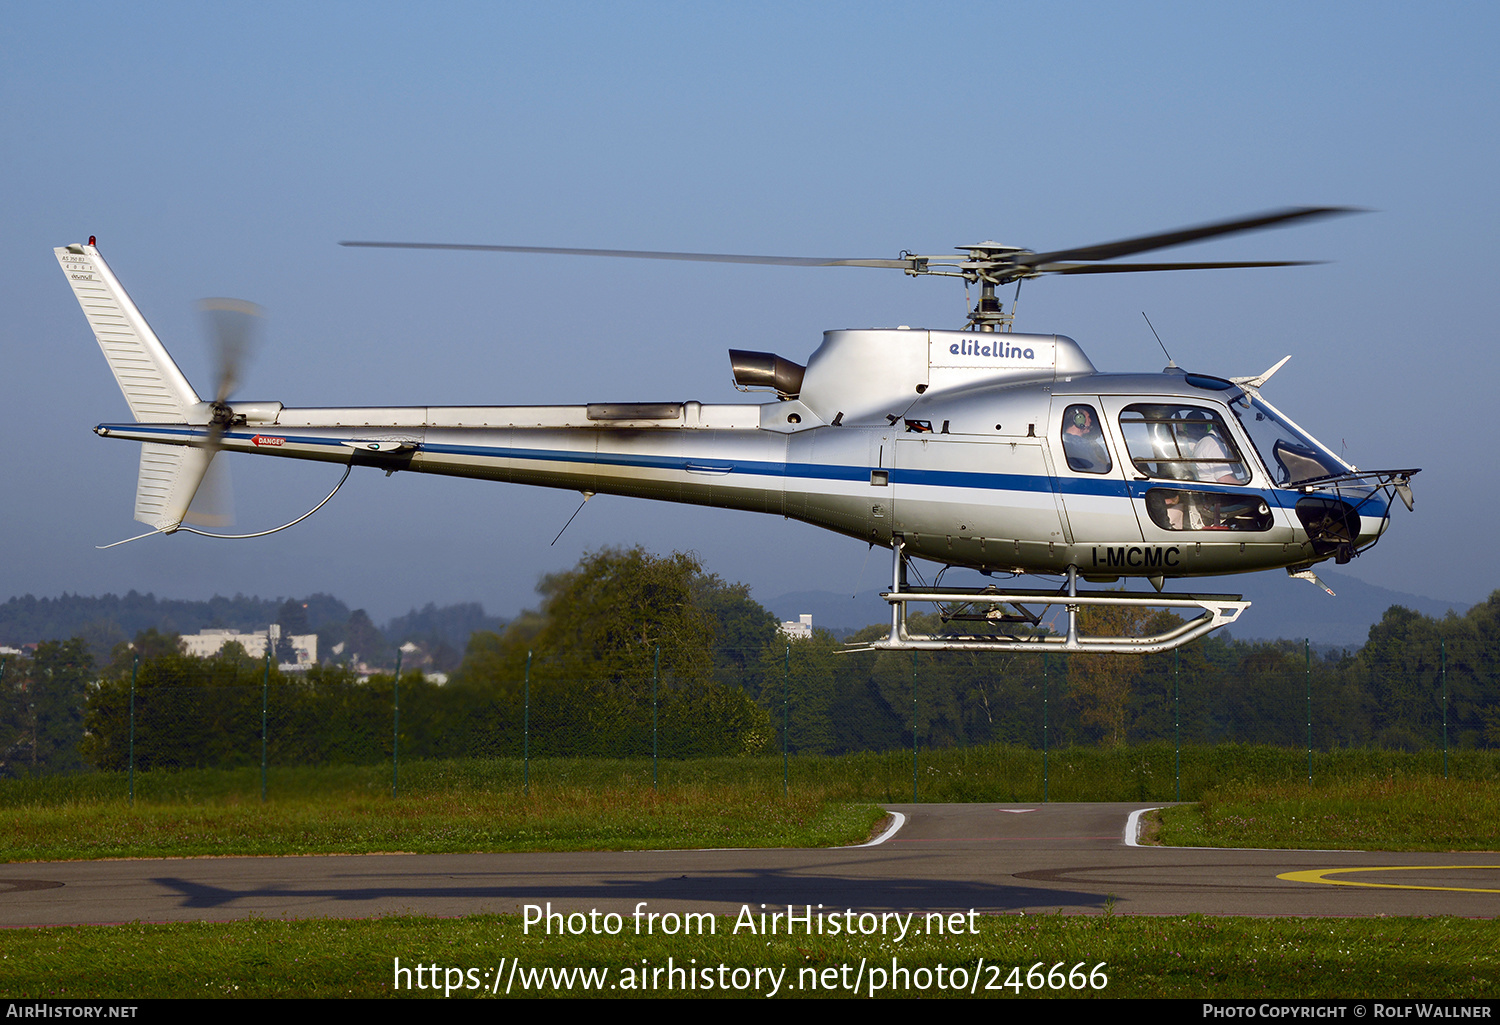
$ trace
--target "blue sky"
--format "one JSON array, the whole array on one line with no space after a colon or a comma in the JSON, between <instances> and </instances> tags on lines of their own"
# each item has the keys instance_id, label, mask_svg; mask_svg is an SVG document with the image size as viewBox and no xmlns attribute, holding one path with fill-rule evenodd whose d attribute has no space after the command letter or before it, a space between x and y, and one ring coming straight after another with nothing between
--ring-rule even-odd
<instances>
[{"instance_id":1,"label":"blue sky","mask_svg":"<svg viewBox=\"0 0 1500 1025\"><path fill-rule=\"evenodd\" d=\"M835 256L935 252L986 237L1039 249L1102 241L1289 205L1359 205L1373 213L1164 252L1163 259L1329 259L1312 268L1056 279L1022 289L1019 329L1073 335L1102 370L1157 370L1163 358L1139 314L1147 311L1179 364L1221 375L1252 374L1293 353L1266 396L1360 466L1420 466L1416 510L1346 571L1373 584L1472 602L1500 585L1483 530L1496 500L1494 273L1498 8L1483 4L650 4L13 4L0 25L0 347L0 436L8 441L0 533L0 595L139 590L177 597L329 591L383 619L420 603L476 600L505 615L532 601L535 579L606 543L698 551L710 568L767 598L789 590L871 587L886 571L859 543L774 518L598 497L550 548L577 495L401 474L356 473L337 499L305 525L261 542L224 543L177 535L99 552L92 546L131 535L136 449L93 437L90 427L128 414L50 251L91 235L192 380L206 391L211 366L193 304L200 296L244 296L267 308L261 349L238 396L303 404L511 404L642 399L733 401L726 348L770 349L802 362L828 327L961 324L963 288L884 272L343 250L340 238L383 238ZM299 515L333 485L332 470L247 457L232 460L239 527L255 530Z\"/></svg>"}]
</instances>

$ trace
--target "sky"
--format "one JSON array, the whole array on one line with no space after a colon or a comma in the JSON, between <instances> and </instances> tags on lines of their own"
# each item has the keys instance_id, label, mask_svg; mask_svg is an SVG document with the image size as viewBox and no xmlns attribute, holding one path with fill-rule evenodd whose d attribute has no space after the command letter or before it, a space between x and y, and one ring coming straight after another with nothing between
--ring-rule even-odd
<instances>
[{"instance_id":1,"label":"sky","mask_svg":"<svg viewBox=\"0 0 1500 1025\"><path fill-rule=\"evenodd\" d=\"M1265 396L1360 467L1419 467L1414 515L1399 508L1386 539L1341 571L1382 587L1469 603L1500 587L1494 556L1471 534L1497 502L1493 242L1500 235L1498 6L1478 3L643 4L15 3L0 24L0 428L6 447L0 505L0 596L143 591L174 598L331 592L382 620L423 604L474 601L503 616L535 603L536 580L605 545L688 551L764 600L797 589L870 590L889 569L861 543L780 518L599 496L549 545L578 503L577 493L364 470L307 523L264 540L225 543L180 534L95 550L132 534L137 446L94 437L93 425L129 416L51 249L97 235L102 253L200 393L211 390L212 362L194 303L203 296L245 297L266 308L259 347L236 397L302 405L571 403L630 400L735 402L726 349L770 350L803 363L827 328L962 325L963 287L895 272L340 249L339 239L384 239L850 257L936 252L987 238L1046 251L1296 205L1357 205L1368 213L1155 253L1160 259L1330 261L1304 268L1052 278L1022 288L1017 329L1074 336L1102 371L1157 371L1164 359L1140 314L1146 311L1178 364L1219 376L1256 374L1291 353ZM301 515L334 485L332 467L232 456L237 529L260 530Z\"/></svg>"}]
</instances>

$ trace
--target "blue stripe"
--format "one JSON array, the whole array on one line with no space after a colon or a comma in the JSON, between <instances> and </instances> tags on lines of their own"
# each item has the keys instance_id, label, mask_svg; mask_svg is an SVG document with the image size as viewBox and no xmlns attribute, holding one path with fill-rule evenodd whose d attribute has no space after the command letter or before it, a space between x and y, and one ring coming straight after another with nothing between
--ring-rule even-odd
<instances>
[{"instance_id":1,"label":"blue stripe","mask_svg":"<svg viewBox=\"0 0 1500 1025\"><path fill-rule=\"evenodd\" d=\"M1057 477L960 471L889 468L891 485L964 488L968 489L1117 498L1143 498L1146 490L1155 487L1185 487L1196 491L1244 496L1259 495L1269 502L1284 507L1275 492L1254 491L1217 484L1153 480L1148 482L1128 481L1108 477L1088 478ZM422 443L419 452L496 459L513 459L688 472L689 467L702 465L703 455L673 457L518 448ZM867 466L791 463L751 460L725 462L728 474L867 483L872 469ZM162 427L131 424L107 425L103 428L174 436L207 437L207 430L194 427ZM304 445L341 446L348 440L276 434L288 443ZM256 434L270 432L225 432L225 438L249 442Z\"/></svg>"}]
</instances>

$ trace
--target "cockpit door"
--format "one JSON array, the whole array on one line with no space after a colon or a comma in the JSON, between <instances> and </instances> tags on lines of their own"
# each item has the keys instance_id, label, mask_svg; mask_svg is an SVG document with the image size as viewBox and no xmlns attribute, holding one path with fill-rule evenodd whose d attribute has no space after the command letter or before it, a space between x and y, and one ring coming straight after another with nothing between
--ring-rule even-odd
<instances>
[{"instance_id":1,"label":"cockpit door","mask_svg":"<svg viewBox=\"0 0 1500 1025\"><path fill-rule=\"evenodd\" d=\"M1237 424L1220 406L1186 397L1105 397L1103 403L1112 429L1119 438L1131 502L1143 538L1149 545L1180 545L1187 542L1243 551L1246 545L1282 545L1292 540L1291 528Z\"/></svg>"},{"instance_id":2,"label":"cockpit door","mask_svg":"<svg viewBox=\"0 0 1500 1025\"><path fill-rule=\"evenodd\" d=\"M1103 413L1104 406L1096 396L1057 396L1053 398L1048 434L1058 489L1074 545L1138 545L1143 537L1131 502L1127 474L1129 462L1121 457L1123 448Z\"/></svg>"}]
</instances>

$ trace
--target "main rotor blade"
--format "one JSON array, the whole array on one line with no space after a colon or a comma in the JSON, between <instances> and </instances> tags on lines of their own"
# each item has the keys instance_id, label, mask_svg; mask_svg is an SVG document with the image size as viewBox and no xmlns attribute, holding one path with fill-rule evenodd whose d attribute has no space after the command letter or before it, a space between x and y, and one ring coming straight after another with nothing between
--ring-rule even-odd
<instances>
[{"instance_id":1,"label":"main rotor blade","mask_svg":"<svg viewBox=\"0 0 1500 1025\"><path fill-rule=\"evenodd\" d=\"M1285 209L1233 220L1213 223L1103 244L1025 256L1016 261L1030 266L1079 260L1090 261L1108 260L1154 249L1165 248L1225 235L1263 229L1295 221L1362 212L1359 208L1338 207L1287 208Z\"/></svg>"},{"instance_id":2,"label":"main rotor blade","mask_svg":"<svg viewBox=\"0 0 1500 1025\"><path fill-rule=\"evenodd\" d=\"M844 266L905 269L912 263L908 260L793 257L627 250L438 243L359 241L341 241L340 245L348 247L497 252L566 255L748 264L792 266Z\"/></svg>"},{"instance_id":3,"label":"main rotor blade","mask_svg":"<svg viewBox=\"0 0 1500 1025\"><path fill-rule=\"evenodd\" d=\"M1031 268L1037 272L1056 274L1085 274L1203 269L1214 269L1301 266L1320 264L1327 261L1237 261L1230 262L1154 263L1094 264L1044 264Z\"/></svg>"}]
</instances>

